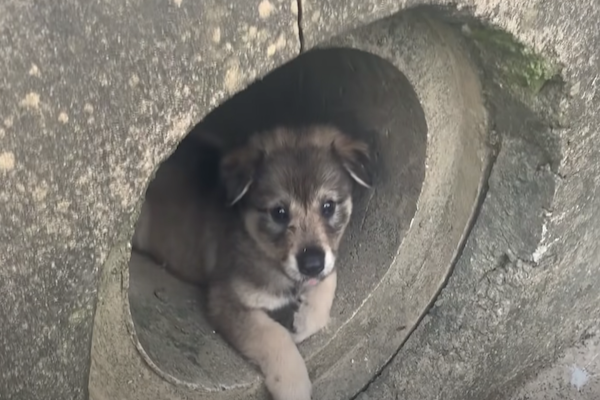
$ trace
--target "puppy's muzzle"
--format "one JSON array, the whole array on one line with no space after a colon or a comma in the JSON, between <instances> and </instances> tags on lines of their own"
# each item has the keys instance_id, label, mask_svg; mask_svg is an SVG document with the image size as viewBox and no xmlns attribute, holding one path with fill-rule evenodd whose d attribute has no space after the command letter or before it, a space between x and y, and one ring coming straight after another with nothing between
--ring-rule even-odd
<instances>
[{"instance_id":1,"label":"puppy's muzzle","mask_svg":"<svg viewBox=\"0 0 600 400\"><path fill-rule=\"evenodd\" d=\"M306 247L298 253L296 257L300 273L308 277L317 277L324 270L325 264L325 253L323 249L316 247Z\"/></svg>"}]
</instances>

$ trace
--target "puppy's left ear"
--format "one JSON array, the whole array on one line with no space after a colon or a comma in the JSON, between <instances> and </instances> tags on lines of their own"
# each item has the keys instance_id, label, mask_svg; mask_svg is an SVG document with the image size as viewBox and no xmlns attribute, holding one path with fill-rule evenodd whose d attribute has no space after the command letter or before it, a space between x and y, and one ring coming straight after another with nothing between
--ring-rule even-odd
<instances>
[{"instance_id":1,"label":"puppy's left ear","mask_svg":"<svg viewBox=\"0 0 600 400\"><path fill-rule=\"evenodd\" d=\"M255 173L261 158L261 154L253 149L241 148L228 153L224 156L221 162L220 169L220 178L225 190L227 205L231 206L239 202L249 190L253 182Z\"/></svg>"},{"instance_id":2,"label":"puppy's left ear","mask_svg":"<svg viewBox=\"0 0 600 400\"><path fill-rule=\"evenodd\" d=\"M346 170L357 183L367 188L372 187L373 181L370 169L371 165L369 146L365 143L361 141L355 140L345 136L341 136L336 138L332 145L332 149L334 153L338 158Z\"/></svg>"}]
</instances>

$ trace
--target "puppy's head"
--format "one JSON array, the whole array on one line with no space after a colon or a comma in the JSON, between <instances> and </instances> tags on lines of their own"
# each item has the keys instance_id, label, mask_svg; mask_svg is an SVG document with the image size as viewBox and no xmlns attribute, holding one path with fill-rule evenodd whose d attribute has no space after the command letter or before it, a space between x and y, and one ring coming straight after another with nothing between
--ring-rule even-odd
<instances>
[{"instance_id":1,"label":"puppy's head","mask_svg":"<svg viewBox=\"0 0 600 400\"><path fill-rule=\"evenodd\" d=\"M331 273L334 268L338 247L352 212L352 189L354 184L371 187L371 179L368 168L369 152L367 144L349 138L333 127L325 126L316 126L304 130L293 131L281 128L254 136L249 144L226 155L222 161L221 176L229 204L238 206L248 233L265 254L280 261L279 266L287 276L299 282L306 281L314 283Z\"/></svg>"}]
</instances>

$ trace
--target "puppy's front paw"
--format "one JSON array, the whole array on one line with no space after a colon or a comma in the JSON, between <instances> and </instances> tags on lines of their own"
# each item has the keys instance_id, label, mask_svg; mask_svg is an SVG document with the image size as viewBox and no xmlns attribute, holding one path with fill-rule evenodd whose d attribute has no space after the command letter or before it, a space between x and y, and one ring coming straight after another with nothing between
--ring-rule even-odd
<instances>
[{"instance_id":1,"label":"puppy's front paw","mask_svg":"<svg viewBox=\"0 0 600 400\"><path fill-rule=\"evenodd\" d=\"M322 329L329 323L330 317L330 312L335 294L337 275L335 271L314 287L310 288L305 294L299 308L294 316L293 330L292 337L295 343L300 343Z\"/></svg>"},{"instance_id":2,"label":"puppy's front paw","mask_svg":"<svg viewBox=\"0 0 600 400\"><path fill-rule=\"evenodd\" d=\"M310 336L309 332L308 321L308 317L306 309L301 309L294 313L293 328L292 333L292 337L295 343L300 343L305 340Z\"/></svg>"},{"instance_id":3,"label":"puppy's front paw","mask_svg":"<svg viewBox=\"0 0 600 400\"><path fill-rule=\"evenodd\" d=\"M269 392L274 400L311 400L312 385L309 378L304 361L300 363L296 362L289 362L281 371L273 373L266 377L265 382Z\"/></svg>"},{"instance_id":4,"label":"puppy's front paw","mask_svg":"<svg viewBox=\"0 0 600 400\"><path fill-rule=\"evenodd\" d=\"M330 317L328 310L322 310L312 306L308 302L303 302L298 311L294 314L293 329L292 337L295 343L300 343L302 342L323 328L329 323Z\"/></svg>"}]
</instances>

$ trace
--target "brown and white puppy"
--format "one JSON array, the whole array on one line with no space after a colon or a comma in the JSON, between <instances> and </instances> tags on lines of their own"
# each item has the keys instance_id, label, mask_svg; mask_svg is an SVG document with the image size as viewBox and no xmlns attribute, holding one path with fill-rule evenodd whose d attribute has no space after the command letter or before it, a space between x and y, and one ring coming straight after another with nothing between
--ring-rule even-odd
<instances>
[{"instance_id":1,"label":"brown and white puppy","mask_svg":"<svg viewBox=\"0 0 600 400\"><path fill-rule=\"evenodd\" d=\"M163 165L147 192L146 200L134 238L134 246L162 260L178 275L187 280L207 284L207 306L208 316L215 329L236 349L259 367L265 378L266 385L274 400L310 400L311 384L305 364L296 345L327 325L336 288L335 262L339 244L352 213L352 190L355 183L369 188L371 181L368 171L369 153L367 144L351 139L332 126L317 125L299 129L279 128L254 135L247 144L224 155L220 164L220 189L204 191L194 187L194 179L171 166ZM271 317L276 311L290 306L295 307L291 329L287 329Z\"/></svg>"}]
</instances>

